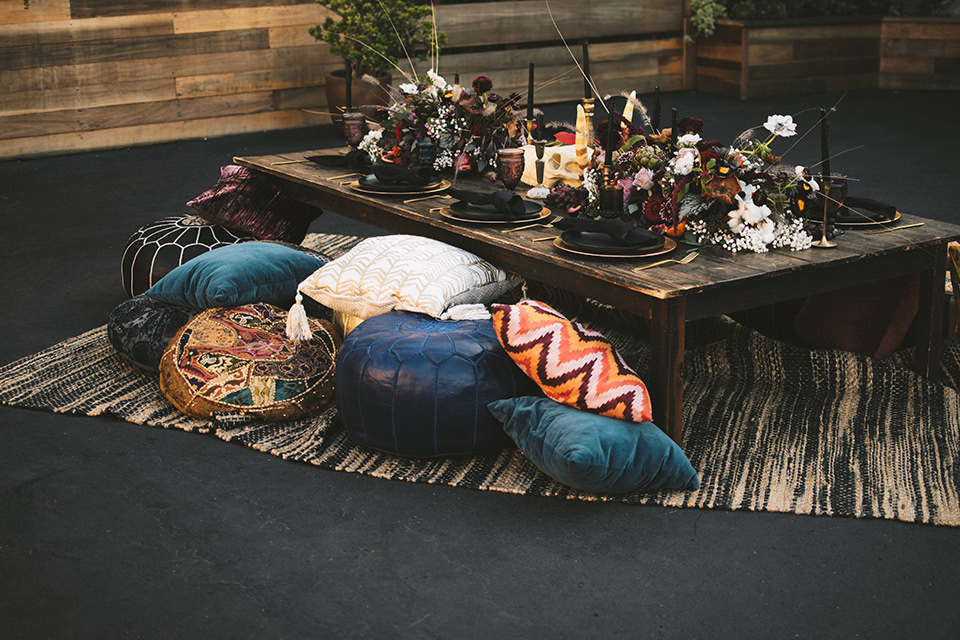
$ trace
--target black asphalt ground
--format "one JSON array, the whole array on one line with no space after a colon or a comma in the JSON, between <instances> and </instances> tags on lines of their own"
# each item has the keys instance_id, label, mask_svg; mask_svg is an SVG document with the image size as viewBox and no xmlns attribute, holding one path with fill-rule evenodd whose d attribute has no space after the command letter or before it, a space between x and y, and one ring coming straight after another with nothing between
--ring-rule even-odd
<instances>
[{"instance_id":1,"label":"black asphalt ground","mask_svg":"<svg viewBox=\"0 0 960 640\"><path fill-rule=\"evenodd\" d=\"M887 521L569 502L390 481L312 468L201 435L118 422L0 406L0 639L624 638L960 638L960 530ZM339 143L329 125L0 163L2 250L0 363L7 363L105 323L110 310L125 298L118 265L127 239L140 226L187 209L184 203L213 184L233 156L301 150ZM958 93L859 91L743 102L695 93L664 94L664 109L705 119L704 136L725 141L774 113L794 113L802 131L816 121L818 108L836 105L831 121L832 169L856 179L849 192L891 202L904 212L960 223L956 202L960 141ZM310 231L367 235L372 229L326 212ZM819 161L819 130L814 131L786 156L801 165ZM549 106L547 118L574 120L570 104Z\"/></svg>"}]
</instances>

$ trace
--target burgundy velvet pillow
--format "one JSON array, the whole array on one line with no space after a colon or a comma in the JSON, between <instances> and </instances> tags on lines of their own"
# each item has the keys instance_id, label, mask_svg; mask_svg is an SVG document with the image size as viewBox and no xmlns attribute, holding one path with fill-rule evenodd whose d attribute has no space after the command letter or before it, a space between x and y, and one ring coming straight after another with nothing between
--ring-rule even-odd
<instances>
[{"instance_id":1,"label":"burgundy velvet pillow","mask_svg":"<svg viewBox=\"0 0 960 640\"><path fill-rule=\"evenodd\" d=\"M262 240L271 240L298 244L303 241L311 222L319 216L321 211L286 196L269 178L237 165L227 165L221 168L221 177L214 186L187 203L201 217L210 222L249 233Z\"/></svg>"},{"instance_id":2,"label":"burgundy velvet pillow","mask_svg":"<svg viewBox=\"0 0 960 640\"><path fill-rule=\"evenodd\" d=\"M918 311L920 274L913 274L815 295L808 297L794 322L796 334L806 346L817 348L832 348L850 351L876 358L886 357L899 347Z\"/></svg>"}]
</instances>

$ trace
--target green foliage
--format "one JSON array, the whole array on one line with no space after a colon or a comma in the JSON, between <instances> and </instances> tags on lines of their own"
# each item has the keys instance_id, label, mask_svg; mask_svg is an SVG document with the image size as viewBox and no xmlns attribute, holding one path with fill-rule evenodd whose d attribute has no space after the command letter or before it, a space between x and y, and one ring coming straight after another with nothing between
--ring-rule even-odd
<instances>
[{"instance_id":1,"label":"green foliage","mask_svg":"<svg viewBox=\"0 0 960 640\"><path fill-rule=\"evenodd\" d=\"M309 28L309 32L316 40L328 43L332 55L351 59L355 75L376 74L385 71L393 71L397 62L408 57L424 61L434 47L438 50L446 43L446 34L434 33L434 22L428 18L431 14L430 6L421 2L402 0L316 0L319 4L332 10L339 18L329 17L321 24Z\"/></svg>"},{"instance_id":2,"label":"green foliage","mask_svg":"<svg viewBox=\"0 0 960 640\"><path fill-rule=\"evenodd\" d=\"M726 7L722 3L717 0L691 0L691 24L699 35L707 37L714 33L716 20L727 17Z\"/></svg>"},{"instance_id":3,"label":"green foliage","mask_svg":"<svg viewBox=\"0 0 960 640\"><path fill-rule=\"evenodd\" d=\"M848 16L853 17L900 16L934 17L947 15L952 0L728 0L691 0L691 23L701 37L713 34L716 19L724 17L740 20L760 19L771 20Z\"/></svg>"}]
</instances>

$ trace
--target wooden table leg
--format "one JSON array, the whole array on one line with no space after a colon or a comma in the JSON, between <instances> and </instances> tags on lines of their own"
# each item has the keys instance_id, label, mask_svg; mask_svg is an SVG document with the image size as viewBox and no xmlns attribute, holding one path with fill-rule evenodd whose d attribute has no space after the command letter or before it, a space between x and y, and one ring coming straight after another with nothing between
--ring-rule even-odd
<instances>
[{"instance_id":1,"label":"wooden table leg","mask_svg":"<svg viewBox=\"0 0 960 640\"><path fill-rule=\"evenodd\" d=\"M652 358L650 380L644 380L651 394L655 422L662 429L677 443L681 443L682 423L683 378L682 374L685 334L685 301L681 297L662 301L654 310L650 324Z\"/></svg>"},{"instance_id":2,"label":"wooden table leg","mask_svg":"<svg viewBox=\"0 0 960 640\"><path fill-rule=\"evenodd\" d=\"M937 247L934 268L921 272L919 303L916 321L916 371L930 380L936 380L939 374L940 364L940 354L943 325L943 307L947 246L944 244Z\"/></svg>"}]
</instances>

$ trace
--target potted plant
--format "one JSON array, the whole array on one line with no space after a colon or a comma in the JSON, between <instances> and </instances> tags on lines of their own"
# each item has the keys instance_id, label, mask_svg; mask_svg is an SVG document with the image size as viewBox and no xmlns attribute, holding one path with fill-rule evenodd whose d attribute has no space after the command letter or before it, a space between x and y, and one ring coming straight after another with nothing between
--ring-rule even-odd
<instances>
[{"instance_id":1,"label":"potted plant","mask_svg":"<svg viewBox=\"0 0 960 640\"><path fill-rule=\"evenodd\" d=\"M386 104L389 96L386 89L391 84L393 71L399 69L397 61L411 59L425 60L430 52L439 50L446 42L446 35L436 31L430 4L420 1L398 0L317 0L318 4L328 8L338 15L327 17L324 22L309 28L309 33L318 41L327 42L332 54L349 60L354 80L352 84L353 106L368 104ZM345 69L333 72L326 79L328 106L334 112L345 105Z\"/></svg>"}]
</instances>

